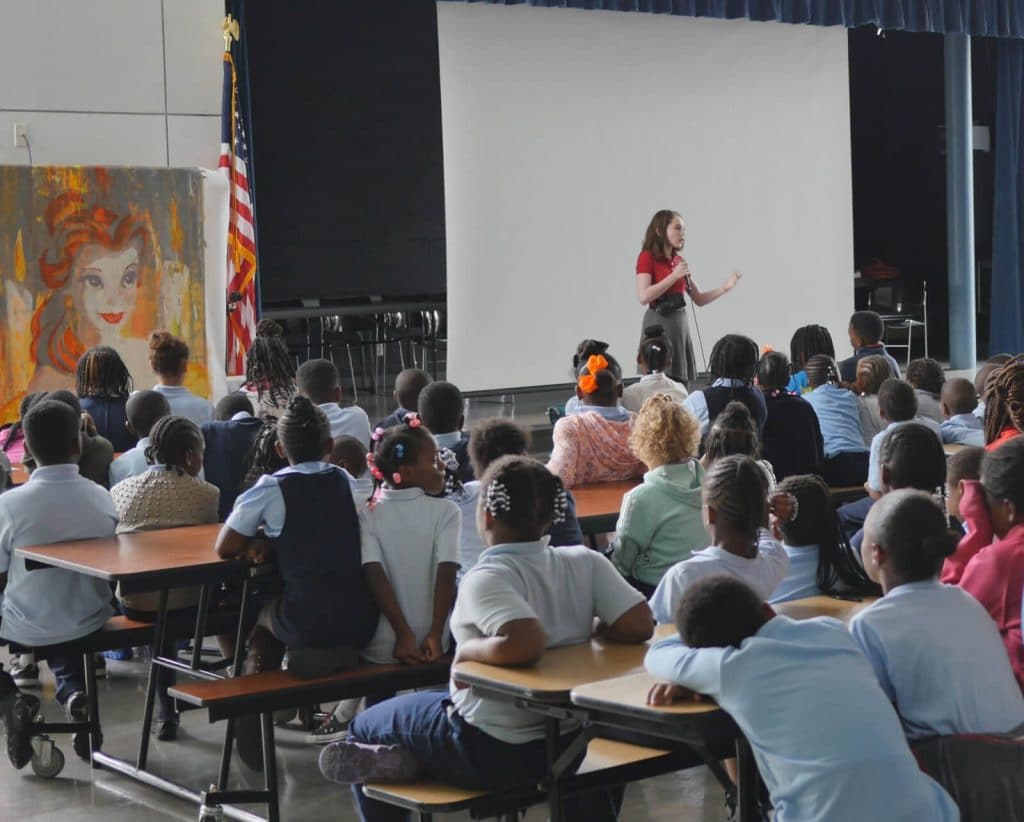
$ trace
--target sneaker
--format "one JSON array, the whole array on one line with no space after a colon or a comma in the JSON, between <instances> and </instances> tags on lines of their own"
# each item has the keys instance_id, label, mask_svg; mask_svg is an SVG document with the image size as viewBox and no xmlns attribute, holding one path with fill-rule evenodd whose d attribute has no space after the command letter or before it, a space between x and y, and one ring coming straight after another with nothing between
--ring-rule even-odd
<instances>
[{"instance_id":1,"label":"sneaker","mask_svg":"<svg viewBox=\"0 0 1024 822\"><path fill-rule=\"evenodd\" d=\"M95 666L95 675L97 680L103 679L107 679L107 671L106 660L103 654L96 654L94 658Z\"/></svg>"},{"instance_id":2,"label":"sneaker","mask_svg":"<svg viewBox=\"0 0 1024 822\"><path fill-rule=\"evenodd\" d=\"M180 722L176 719L167 719L165 720L158 720L154 722L152 731L158 741L173 741L177 739L177 733Z\"/></svg>"},{"instance_id":3,"label":"sneaker","mask_svg":"<svg viewBox=\"0 0 1024 822\"><path fill-rule=\"evenodd\" d=\"M31 742L35 731L35 720L40 708L40 700L32 694L18 693L14 700L10 703L10 711L5 718L5 723L7 727L7 746L8 756L13 766L17 769L21 769L31 760L33 751Z\"/></svg>"},{"instance_id":4,"label":"sneaker","mask_svg":"<svg viewBox=\"0 0 1024 822\"><path fill-rule=\"evenodd\" d=\"M20 688L32 688L40 686L40 678L38 666L33 662L22 663L12 661L11 671L11 675L15 684Z\"/></svg>"},{"instance_id":5,"label":"sneaker","mask_svg":"<svg viewBox=\"0 0 1024 822\"><path fill-rule=\"evenodd\" d=\"M123 648L103 652L102 657L111 661L129 661L133 659L134 654L132 648ZM97 670L97 675L99 675L98 668Z\"/></svg>"},{"instance_id":6,"label":"sneaker","mask_svg":"<svg viewBox=\"0 0 1024 822\"><path fill-rule=\"evenodd\" d=\"M333 714L326 719L315 729L306 735L305 740L306 744L323 745L345 739L348 734L348 722L341 723Z\"/></svg>"},{"instance_id":7,"label":"sneaker","mask_svg":"<svg viewBox=\"0 0 1024 822\"><path fill-rule=\"evenodd\" d=\"M402 782L416 779L418 767L415 757L405 748L395 745L374 745L343 741L332 743L323 749L319 757L319 767L323 776L330 781L342 784L361 784L371 781Z\"/></svg>"},{"instance_id":8,"label":"sneaker","mask_svg":"<svg viewBox=\"0 0 1024 822\"><path fill-rule=\"evenodd\" d=\"M81 691L75 691L67 701L64 706L69 721L84 723L88 721L88 701L86 693Z\"/></svg>"}]
</instances>

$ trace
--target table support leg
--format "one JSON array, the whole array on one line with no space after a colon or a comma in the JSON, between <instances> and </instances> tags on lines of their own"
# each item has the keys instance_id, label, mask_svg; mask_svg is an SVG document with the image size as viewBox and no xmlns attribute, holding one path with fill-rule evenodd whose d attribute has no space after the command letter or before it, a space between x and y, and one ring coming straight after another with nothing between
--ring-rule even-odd
<instances>
[{"instance_id":1,"label":"table support leg","mask_svg":"<svg viewBox=\"0 0 1024 822\"><path fill-rule=\"evenodd\" d=\"M211 590L212 585L208 584L202 587L198 606L196 624L193 640L193 652L190 666L192 670L198 670L200 665L203 641L205 637L207 617Z\"/></svg>"},{"instance_id":2,"label":"table support leg","mask_svg":"<svg viewBox=\"0 0 1024 822\"><path fill-rule=\"evenodd\" d=\"M280 818L274 735L273 713L267 712L260 715L262 749L264 764L265 786L267 792L268 822L279 822Z\"/></svg>"},{"instance_id":3,"label":"table support leg","mask_svg":"<svg viewBox=\"0 0 1024 822\"><path fill-rule=\"evenodd\" d=\"M545 735L548 773L546 786L549 800L549 816L550 822L563 822L563 812L560 782L555 771L559 753L559 736L560 724L558 719L553 717L545 717Z\"/></svg>"},{"instance_id":4,"label":"table support leg","mask_svg":"<svg viewBox=\"0 0 1024 822\"><path fill-rule=\"evenodd\" d=\"M759 805L758 796L758 773L749 744L743 736L738 736L736 742L737 772L737 799L738 819L742 822L754 822L759 818L758 809Z\"/></svg>"},{"instance_id":5,"label":"table support leg","mask_svg":"<svg viewBox=\"0 0 1024 822\"><path fill-rule=\"evenodd\" d=\"M158 672L160 667L158 659L162 654L166 643L166 629L169 589L163 588L160 592L157 616L155 627L155 645L149 673L141 734L136 764L137 770L145 770L148 756L148 751L156 693Z\"/></svg>"},{"instance_id":6,"label":"table support leg","mask_svg":"<svg viewBox=\"0 0 1024 822\"><path fill-rule=\"evenodd\" d=\"M98 700L98 691L96 677L96 663L92 653L84 655L84 665L86 676L85 682L89 717L89 726L88 731L90 739L89 752L99 750L102 744L102 738Z\"/></svg>"}]
</instances>

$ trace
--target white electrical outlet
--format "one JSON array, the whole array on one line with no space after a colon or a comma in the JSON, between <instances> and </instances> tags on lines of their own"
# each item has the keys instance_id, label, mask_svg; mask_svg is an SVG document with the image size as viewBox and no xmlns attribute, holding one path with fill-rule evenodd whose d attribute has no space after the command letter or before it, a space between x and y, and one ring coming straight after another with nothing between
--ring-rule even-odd
<instances>
[{"instance_id":1,"label":"white electrical outlet","mask_svg":"<svg viewBox=\"0 0 1024 822\"><path fill-rule=\"evenodd\" d=\"M14 123L13 128L14 147L17 148L28 147L28 126L24 123Z\"/></svg>"}]
</instances>

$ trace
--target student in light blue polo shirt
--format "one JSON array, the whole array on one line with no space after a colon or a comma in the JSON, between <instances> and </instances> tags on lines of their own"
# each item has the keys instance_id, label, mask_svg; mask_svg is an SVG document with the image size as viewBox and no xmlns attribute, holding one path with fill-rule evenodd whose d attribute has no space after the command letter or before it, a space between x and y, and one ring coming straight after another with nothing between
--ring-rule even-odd
<instances>
[{"instance_id":1,"label":"student in light blue polo shirt","mask_svg":"<svg viewBox=\"0 0 1024 822\"><path fill-rule=\"evenodd\" d=\"M822 471L822 476L831 487L844 487L862 485L867 477L869 461L869 449L865 446L860 420L860 406L856 394L839 386L839 370L834 360L826 355L815 355L807 360L805 367L811 391L802 395L812 406L817 415L824 443L825 462Z\"/></svg>"},{"instance_id":2,"label":"student in light blue polo shirt","mask_svg":"<svg viewBox=\"0 0 1024 822\"><path fill-rule=\"evenodd\" d=\"M645 658L648 671L669 683L654 686L648 698L654 705L701 696L711 697L731 716L750 743L759 771L769 791L776 822L863 822L867 820L927 820L931 822L953 822L960 819L958 807L942 787L920 770L903 734L898 717L862 653L840 621L824 617L798 621L772 614L757 594L739 580L717 576L697 583L683 600L675 616L680 635L655 643Z\"/></svg>"},{"instance_id":3,"label":"student in light blue polo shirt","mask_svg":"<svg viewBox=\"0 0 1024 822\"><path fill-rule=\"evenodd\" d=\"M340 376L334 363L325 359L312 359L302 364L296 372L296 386L299 393L307 397L324 412L328 420L331 437L350 436L355 437L368 452L370 449L370 423L366 412L358 406L341 407L342 391L340 384Z\"/></svg>"},{"instance_id":4,"label":"student in light blue polo shirt","mask_svg":"<svg viewBox=\"0 0 1024 822\"><path fill-rule=\"evenodd\" d=\"M945 557L952 555L958 545L957 535L949 531L943 511L928 494L909 489L890 492L873 506L866 521L862 555L867 573L882 585L883 598L855 616L848 628L873 667L883 690L897 709L909 740L913 741L936 735L1006 733L1024 724L1024 702L997 627L985 608L961 587L941 584L937 577Z\"/></svg>"},{"instance_id":5,"label":"student in light blue polo shirt","mask_svg":"<svg viewBox=\"0 0 1024 822\"><path fill-rule=\"evenodd\" d=\"M67 570L52 568L29 571L15 551L21 547L81 539L114 536L118 518L109 493L101 486L79 475L77 462L81 451L80 418L71 407L62 402L42 400L24 418L25 440L38 465L27 483L0 496L0 587L3 591L0 612L0 637L29 647L54 644L80 638L100 629L112 614L110 588L107 582ZM81 654L63 658L51 658L48 663L57 680L56 698L76 721L86 717L84 670Z\"/></svg>"},{"instance_id":6,"label":"student in light blue polo shirt","mask_svg":"<svg viewBox=\"0 0 1024 822\"><path fill-rule=\"evenodd\" d=\"M150 364L158 379L158 383L153 390L158 391L166 397L170 406L171 414L191 419L198 427L214 418L214 407L210 401L194 394L184 385L190 354L188 345L182 340L161 329L152 333L149 340Z\"/></svg>"},{"instance_id":7,"label":"student in light blue polo shirt","mask_svg":"<svg viewBox=\"0 0 1024 822\"><path fill-rule=\"evenodd\" d=\"M944 418L940 426L943 443L961 444L970 446L981 447L985 445L984 424L973 412L977 401L973 384L965 378L953 378L943 384L941 396L941 407Z\"/></svg>"},{"instance_id":8,"label":"student in light blue polo shirt","mask_svg":"<svg viewBox=\"0 0 1024 822\"><path fill-rule=\"evenodd\" d=\"M145 453L150 444L150 432L158 420L170 415L170 406L165 396L158 391L142 390L131 395L126 403L127 425L130 432L138 438L137 444L131 449L123 453L112 462L109 471L111 488L124 479L144 473L149 467Z\"/></svg>"}]
</instances>

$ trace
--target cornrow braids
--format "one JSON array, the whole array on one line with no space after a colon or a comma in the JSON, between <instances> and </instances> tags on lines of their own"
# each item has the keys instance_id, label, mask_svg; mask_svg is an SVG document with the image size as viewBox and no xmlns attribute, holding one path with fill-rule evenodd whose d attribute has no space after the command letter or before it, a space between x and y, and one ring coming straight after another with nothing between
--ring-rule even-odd
<instances>
[{"instance_id":1,"label":"cornrow braids","mask_svg":"<svg viewBox=\"0 0 1024 822\"><path fill-rule=\"evenodd\" d=\"M327 443L331 441L329 422L324 412L307 397L295 394L289 401L286 409L277 421L277 435L291 464L322 460L327 449Z\"/></svg>"},{"instance_id":2,"label":"cornrow braids","mask_svg":"<svg viewBox=\"0 0 1024 822\"><path fill-rule=\"evenodd\" d=\"M760 529L766 526L768 521L768 491L766 474L751 458L741 455L732 455L716 460L705 474L703 488L704 502L716 512L717 516L741 534L756 543Z\"/></svg>"},{"instance_id":3,"label":"cornrow braids","mask_svg":"<svg viewBox=\"0 0 1024 822\"><path fill-rule=\"evenodd\" d=\"M816 545L819 551L816 578L817 585L824 593L834 593L838 590L864 595L879 595L880 589L868 576L845 536L832 502L830 488L818 475L791 475L777 485L777 491L792 494L797 501L799 515L797 519L779 525L786 544L797 547Z\"/></svg>"},{"instance_id":4,"label":"cornrow braids","mask_svg":"<svg viewBox=\"0 0 1024 822\"><path fill-rule=\"evenodd\" d=\"M199 443L203 442L202 433L196 424L187 418L178 416L167 416L157 421L150 433L150 443L145 450L145 457L148 464L164 465L184 471L186 461L186 454Z\"/></svg>"},{"instance_id":5,"label":"cornrow braids","mask_svg":"<svg viewBox=\"0 0 1024 822\"><path fill-rule=\"evenodd\" d=\"M986 382L983 398L985 403L984 430L986 443L993 443L1005 428L1012 426L1020 431L1024 431L1024 355L1018 355L990 375Z\"/></svg>"},{"instance_id":6,"label":"cornrow braids","mask_svg":"<svg viewBox=\"0 0 1024 822\"><path fill-rule=\"evenodd\" d=\"M263 320L257 325L255 337L250 348L246 354L246 364L245 377L248 384L255 387L260 402L267 393L271 405L279 405L287 401L295 392L295 369L286 344L284 340L282 327L274 320Z\"/></svg>"},{"instance_id":7,"label":"cornrow braids","mask_svg":"<svg viewBox=\"0 0 1024 822\"><path fill-rule=\"evenodd\" d=\"M76 368L76 392L79 397L94 397L127 398L133 391L133 380L125 364L115 349L108 346L97 346L88 350L79 358Z\"/></svg>"},{"instance_id":8,"label":"cornrow braids","mask_svg":"<svg viewBox=\"0 0 1024 822\"><path fill-rule=\"evenodd\" d=\"M857 361L856 378L850 389L860 395L872 396L878 394L882 383L891 378L899 379L899 375L895 373L889 360L882 356L872 355Z\"/></svg>"},{"instance_id":9,"label":"cornrow braids","mask_svg":"<svg viewBox=\"0 0 1024 822\"><path fill-rule=\"evenodd\" d=\"M807 360L804 367L808 379L808 383L813 389L826 384L838 386L840 381L840 375L838 367L834 359L826 355L814 355Z\"/></svg>"},{"instance_id":10,"label":"cornrow braids","mask_svg":"<svg viewBox=\"0 0 1024 822\"><path fill-rule=\"evenodd\" d=\"M278 441L277 420L269 417L258 430L245 461L245 470L241 491L246 490L254 485L261 476L274 473L287 465L287 460L279 455L275 446Z\"/></svg>"},{"instance_id":11,"label":"cornrow braids","mask_svg":"<svg viewBox=\"0 0 1024 822\"><path fill-rule=\"evenodd\" d=\"M827 328L820 325L813 324L798 328L791 339L790 348L790 359L794 373L804 370L808 359L817 354L823 354L835 359L835 347L830 333Z\"/></svg>"},{"instance_id":12,"label":"cornrow braids","mask_svg":"<svg viewBox=\"0 0 1024 822\"><path fill-rule=\"evenodd\" d=\"M541 463L528 457L511 455L495 459L481 480L481 504L494 518L517 534L517 541L537 541L550 527L553 521L564 512L565 490L560 478L553 474Z\"/></svg>"},{"instance_id":13,"label":"cornrow braids","mask_svg":"<svg viewBox=\"0 0 1024 822\"><path fill-rule=\"evenodd\" d=\"M749 385L753 382L759 359L759 351L756 342L750 338L740 334L726 334L716 342L712 350L708 368L714 377L719 378L740 380Z\"/></svg>"}]
</instances>

